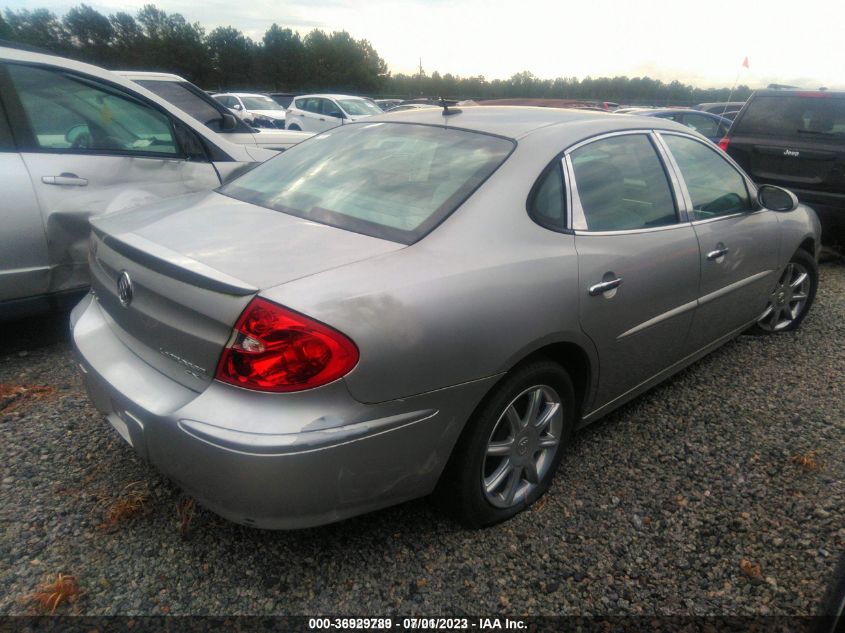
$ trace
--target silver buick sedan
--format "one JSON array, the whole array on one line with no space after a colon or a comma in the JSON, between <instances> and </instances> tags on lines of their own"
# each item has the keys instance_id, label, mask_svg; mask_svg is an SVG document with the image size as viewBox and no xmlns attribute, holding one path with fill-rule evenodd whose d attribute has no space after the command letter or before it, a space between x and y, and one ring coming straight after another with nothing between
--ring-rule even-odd
<instances>
[{"instance_id":1,"label":"silver buick sedan","mask_svg":"<svg viewBox=\"0 0 845 633\"><path fill-rule=\"evenodd\" d=\"M604 415L743 332L775 333L797 328L810 309L816 291L820 228L815 214L784 189L754 185L729 157L691 129L666 120L543 108L470 107L463 109L427 109L384 115L321 133L212 192L189 194L137 210L94 219L89 253L93 290L72 312L73 338L92 400L133 449L212 510L234 521L266 528L298 528L327 523L434 492L444 507L468 526L483 526L507 519L532 504L547 490L574 431Z\"/></svg>"}]
</instances>

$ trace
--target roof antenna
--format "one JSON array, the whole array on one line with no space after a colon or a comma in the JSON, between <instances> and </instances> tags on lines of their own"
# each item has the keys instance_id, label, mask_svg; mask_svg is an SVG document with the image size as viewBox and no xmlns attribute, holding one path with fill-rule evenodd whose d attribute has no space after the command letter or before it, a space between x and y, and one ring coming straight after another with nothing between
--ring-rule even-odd
<instances>
[{"instance_id":1,"label":"roof antenna","mask_svg":"<svg viewBox=\"0 0 845 633\"><path fill-rule=\"evenodd\" d=\"M455 106L458 102L454 100L448 100L441 96L439 99L439 104L443 109L442 116L449 116L461 113L463 110L456 108L449 109L449 106Z\"/></svg>"}]
</instances>

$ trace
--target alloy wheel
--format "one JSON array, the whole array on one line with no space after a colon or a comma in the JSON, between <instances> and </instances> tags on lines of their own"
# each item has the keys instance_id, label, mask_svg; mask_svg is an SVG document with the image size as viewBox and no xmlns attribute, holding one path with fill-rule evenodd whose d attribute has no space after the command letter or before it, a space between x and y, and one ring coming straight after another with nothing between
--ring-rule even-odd
<instances>
[{"instance_id":1,"label":"alloy wheel","mask_svg":"<svg viewBox=\"0 0 845 633\"><path fill-rule=\"evenodd\" d=\"M790 261L771 295L768 304L764 312L758 319L757 323L759 327L768 332L774 332L781 331L789 327L803 312L807 304L811 286L811 278L808 270L800 263Z\"/></svg>"},{"instance_id":2,"label":"alloy wheel","mask_svg":"<svg viewBox=\"0 0 845 633\"><path fill-rule=\"evenodd\" d=\"M526 499L547 473L560 446L563 429L563 410L560 395L547 385L535 385L524 390L508 404L496 422L487 443L485 456L482 464L481 483L485 498L493 507L508 508L517 505Z\"/></svg>"}]
</instances>

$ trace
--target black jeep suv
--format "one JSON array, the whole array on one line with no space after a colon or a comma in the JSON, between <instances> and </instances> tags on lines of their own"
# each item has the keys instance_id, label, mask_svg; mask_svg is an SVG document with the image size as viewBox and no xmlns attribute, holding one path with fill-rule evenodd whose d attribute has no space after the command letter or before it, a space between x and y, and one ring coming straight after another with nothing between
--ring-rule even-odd
<instances>
[{"instance_id":1,"label":"black jeep suv","mask_svg":"<svg viewBox=\"0 0 845 633\"><path fill-rule=\"evenodd\" d=\"M760 90L753 93L736 118L727 135L719 146L735 159L756 182L775 184L789 189L818 213L823 229L823 241L829 244L845 245L845 91Z\"/></svg>"}]
</instances>

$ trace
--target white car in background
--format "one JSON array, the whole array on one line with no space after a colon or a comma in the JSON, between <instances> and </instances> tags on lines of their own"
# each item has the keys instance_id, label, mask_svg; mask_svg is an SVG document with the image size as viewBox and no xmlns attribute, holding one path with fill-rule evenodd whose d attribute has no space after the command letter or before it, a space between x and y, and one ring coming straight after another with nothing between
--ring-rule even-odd
<instances>
[{"instance_id":1,"label":"white car in background","mask_svg":"<svg viewBox=\"0 0 845 633\"><path fill-rule=\"evenodd\" d=\"M286 110L269 96L255 93L220 93L212 95L212 97L231 110L242 119L257 127L274 127L280 129L285 129Z\"/></svg>"},{"instance_id":2,"label":"white car in background","mask_svg":"<svg viewBox=\"0 0 845 633\"><path fill-rule=\"evenodd\" d=\"M0 219L0 320L20 317L74 302L89 285L88 252L91 217L124 210L172 196L214 189L231 177L277 154L254 145L234 144L193 117L138 84L102 68L56 56L0 46Z\"/></svg>"},{"instance_id":3,"label":"white car in background","mask_svg":"<svg viewBox=\"0 0 845 633\"><path fill-rule=\"evenodd\" d=\"M135 82L181 110L230 141L238 144L282 151L311 136L307 133L267 128L253 128L236 116L227 107L187 80L177 75L167 73L135 71L117 71L116 74Z\"/></svg>"},{"instance_id":4,"label":"white car in background","mask_svg":"<svg viewBox=\"0 0 845 633\"><path fill-rule=\"evenodd\" d=\"M291 105L287 110L287 129L317 133L370 116L382 114L382 110L371 100L356 96L332 94L313 94L295 97Z\"/></svg>"}]
</instances>

